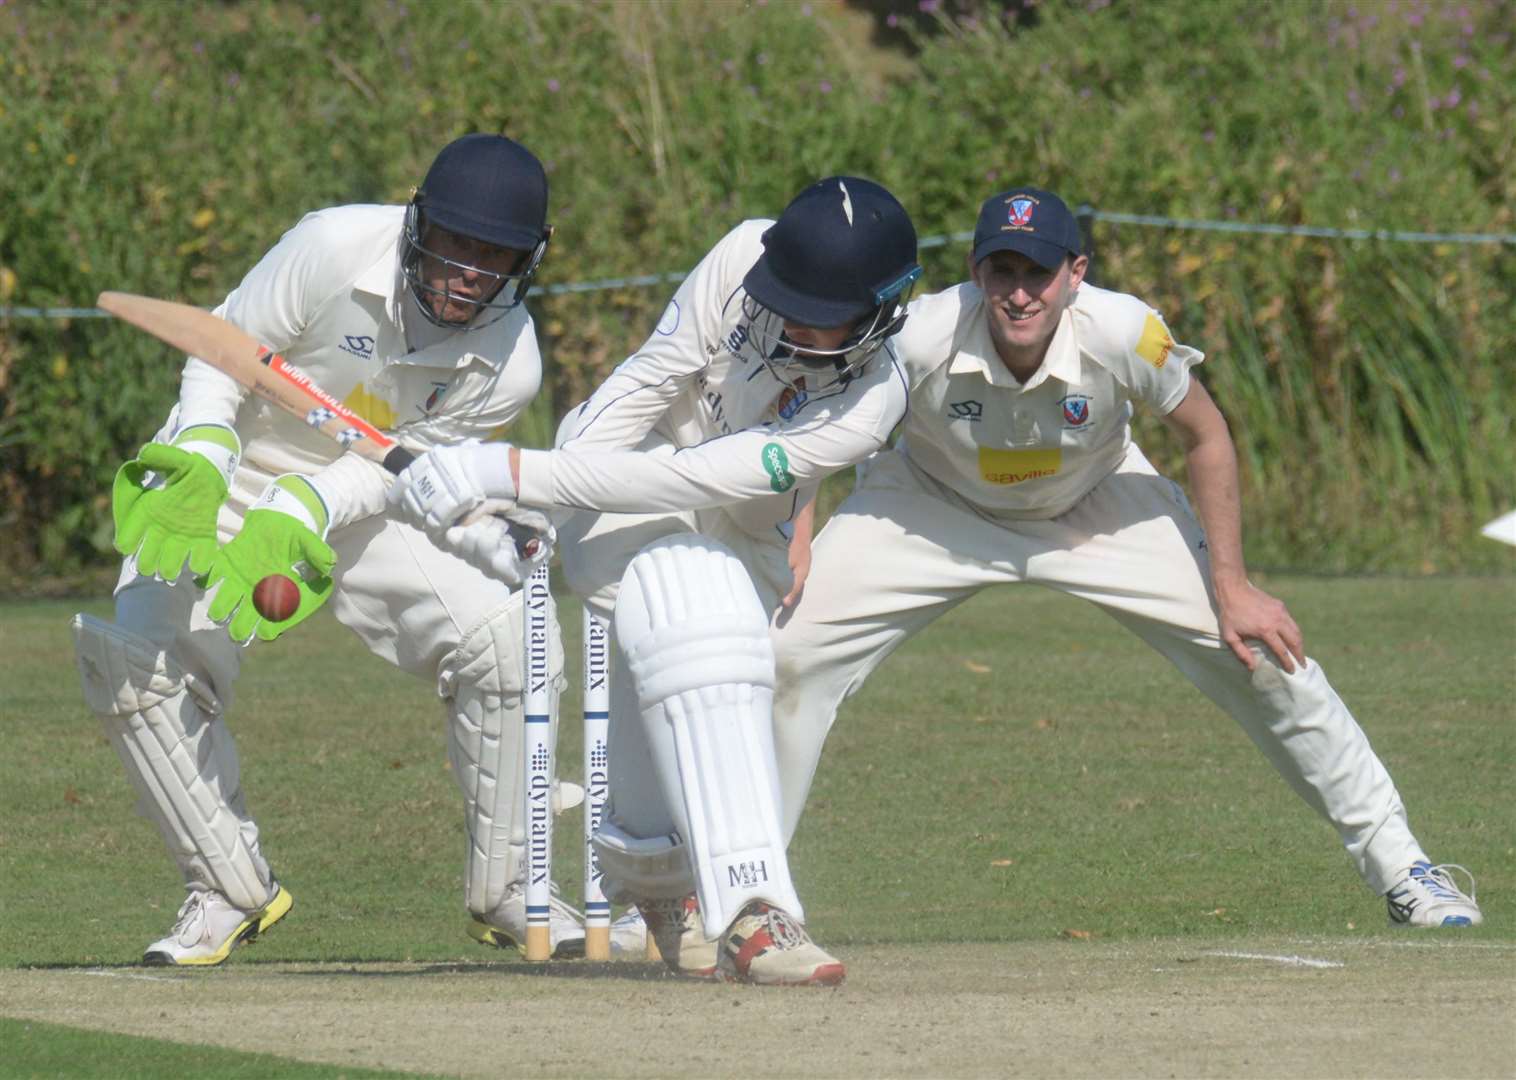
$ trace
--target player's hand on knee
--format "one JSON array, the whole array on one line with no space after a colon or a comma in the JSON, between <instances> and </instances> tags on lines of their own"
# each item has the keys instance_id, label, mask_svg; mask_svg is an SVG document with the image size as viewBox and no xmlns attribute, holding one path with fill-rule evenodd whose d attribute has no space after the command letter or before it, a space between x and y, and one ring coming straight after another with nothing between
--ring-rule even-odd
<instances>
[{"instance_id":1,"label":"player's hand on knee","mask_svg":"<svg viewBox=\"0 0 1516 1080\"><path fill-rule=\"evenodd\" d=\"M1249 583L1245 583L1242 587L1218 596L1218 618L1222 639L1251 672L1256 666L1257 658L1247 644L1248 639L1256 640L1273 653L1283 670L1293 673L1297 666L1305 663L1302 633L1283 602Z\"/></svg>"},{"instance_id":2,"label":"player's hand on knee","mask_svg":"<svg viewBox=\"0 0 1516 1080\"><path fill-rule=\"evenodd\" d=\"M543 513L513 507L498 515L487 515L466 525L457 525L446 529L439 545L489 576L514 587L519 586L535 568L549 560L556 542L556 530ZM480 508L491 509L493 504L486 502Z\"/></svg>"},{"instance_id":3,"label":"player's hand on knee","mask_svg":"<svg viewBox=\"0 0 1516 1080\"><path fill-rule=\"evenodd\" d=\"M397 477L389 492L388 501L393 513L426 532L440 544L446 530L461 524L488 499L514 501L516 493L509 466L509 444L471 441L457 445L437 447L418 458Z\"/></svg>"},{"instance_id":4,"label":"player's hand on knee","mask_svg":"<svg viewBox=\"0 0 1516 1080\"><path fill-rule=\"evenodd\" d=\"M136 458L120 466L112 487L112 506L115 529L114 545L121 554L134 557L139 574L175 581L187 560L193 573L207 573L217 551L216 522L240 454L240 440L231 428L210 424L193 426L180 433L173 444L148 443Z\"/></svg>"},{"instance_id":5,"label":"player's hand on knee","mask_svg":"<svg viewBox=\"0 0 1516 1080\"><path fill-rule=\"evenodd\" d=\"M219 551L206 577L205 588L216 590L207 615L214 621L224 624L231 639L245 644L256 638L270 642L314 613L327 600L333 585L330 575L337 557L323 537L328 523L326 508L317 490L302 476L290 474L276 478L247 512L240 532ZM253 594L259 582L271 575L287 576L299 590L299 602L292 614L276 622L263 617L254 605Z\"/></svg>"}]
</instances>

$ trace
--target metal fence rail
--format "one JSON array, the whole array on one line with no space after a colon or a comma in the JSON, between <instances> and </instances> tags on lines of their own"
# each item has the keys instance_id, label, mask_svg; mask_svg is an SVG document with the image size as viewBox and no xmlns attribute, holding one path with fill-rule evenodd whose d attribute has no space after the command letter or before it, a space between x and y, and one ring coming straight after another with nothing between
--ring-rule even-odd
<instances>
[{"instance_id":1,"label":"metal fence rail","mask_svg":"<svg viewBox=\"0 0 1516 1080\"><path fill-rule=\"evenodd\" d=\"M1098 210L1084 204L1074 211L1085 228L1094 221L1189 231L1201 231L1272 236L1300 236L1325 239L1400 243L1516 246L1516 233L1444 233L1375 229L1345 229L1299 225L1282 225L1180 218ZM536 290L543 294L553 296L646 287L681 282L689 271L672 271L654 274L545 285ZM18 307L0 307L0 319L70 319L107 317L107 313L95 307ZM968 243L973 239L972 231L924 237L917 242L920 249L937 248L952 243Z\"/></svg>"}]
</instances>

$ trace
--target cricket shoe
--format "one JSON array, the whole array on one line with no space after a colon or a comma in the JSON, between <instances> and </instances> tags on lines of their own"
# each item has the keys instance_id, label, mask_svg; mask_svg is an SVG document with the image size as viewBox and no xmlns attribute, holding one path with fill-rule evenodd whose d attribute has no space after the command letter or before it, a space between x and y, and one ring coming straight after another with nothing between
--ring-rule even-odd
<instances>
[{"instance_id":1,"label":"cricket shoe","mask_svg":"<svg viewBox=\"0 0 1516 1080\"><path fill-rule=\"evenodd\" d=\"M717 975L717 944L706 939L700 910L694 893L678 899L638 900L636 904L665 964L673 971L687 978L710 979Z\"/></svg>"},{"instance_id":2,"label":"cricket shoe","mask_svg":"<svg viewBox=\"0 0 1516 1080\"><path fill-rule=\"evenodd\" d=\"M254 941L284 916L292 908L293 900L288 890L273 882L274 895L262 908L250 911L236 908L220 893L212 890L192 889L178 912L175 924L168 935L150 945L143 956L143 964L154 966L213 966L222 963L238 945Z\"/></svg>"},{"instance_id":3,"label":"cricket shoe","mask_svg":"<svg viewBox=\"0 0 1516 1080\"><path fill-rule=\"evenodd\" d=\"M633 905L610 924L610 946L613 959L627 959L640 960L646 957L648 933L648 927L638 908Z\"/></svg>"},{"instance_id":4,"label":"cricket shoe","mask_svg":"<svg viewBox=\"0 0 1516 1080\"><path fill-rule=\"evenodd\" d=\"M1475 883L1472 874L1463 867L1455 864L1432 865L1426 861L1418 861L1408 868L1400 880L1386 895L1390 923L1394 926L1425 927L1450 927L1479 926L1483 919L1475 898ZM1468 893L1462 892L1450 871L1458 871L1468 881Z\"/></svg>"},{"instance_id":5,"label":"cricket shoe","mask_svg":"<svg viewBox=\"0 0 1516 1080\"><path fill-rule=\"evenodd\" d=\"M527 918L524 888L513 884L502 902L486 915L473 915L467 931L479 943L502 949L509 948L525 953ZM552 884L549 901L550 955L553 960L583 957L585 949L585 937L582 914L559 897L557 884Z\"/></svg>"},{"instance_id":6,"label":"cricket shoe","mask_svg":"<svg viewBox=\"0 0 1516 1080\"><path fill-rule=\"evenodd\" d=\"M845 979L845 966L814 943L802 925L781 909L760 901L754 901L744 908L721 941L718 963L718 977L724 980L762 985L799 986L803 985L832 986L840 984Z\"/></svg>"}]
</instances>

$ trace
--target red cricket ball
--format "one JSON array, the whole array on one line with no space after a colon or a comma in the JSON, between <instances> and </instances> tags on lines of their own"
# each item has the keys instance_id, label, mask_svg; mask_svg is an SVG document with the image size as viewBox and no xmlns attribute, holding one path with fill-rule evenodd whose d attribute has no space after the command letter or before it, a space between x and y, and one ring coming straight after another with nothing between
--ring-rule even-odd
<instances>
[{"instance_id":1,"label":"red cricket ball","mask_svg":"<svg viewBox=\"0 0 1516 1080\"><path fill-rule=\"evenodd\" d=\"M273 622L283 621L291 617L299 607L301 595L296 584L290 577L280 574L271 574L260 580L253 589L252 600L255 609L266 620Z\"/></svg>"}]
</instances>

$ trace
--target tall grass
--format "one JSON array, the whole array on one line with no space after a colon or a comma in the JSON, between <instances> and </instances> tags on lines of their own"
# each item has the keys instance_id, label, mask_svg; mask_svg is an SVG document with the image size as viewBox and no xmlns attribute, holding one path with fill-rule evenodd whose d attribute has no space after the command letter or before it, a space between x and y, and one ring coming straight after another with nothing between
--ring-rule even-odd
<instances>
[{"instance_id":1,"label":"tall grass","mask_svg":"<svg viewBox=\"0 0 1516 1080\"><path fill-rule=\"evenodd\" d=\"M1516 3L1366 5L1074 0L1019 6L955 1L893 20L839 3L591 2L401 4L398 0L200 4L12 0L0 10L0 305L76 305L106 286L213 304L306 209L349 201L402 201L439 145L466 130L504 131L534 147L549 168L556 235L544 284L687 269L738 219L777 212L800 185L828 171L868 174L898 192L924 235L968 230L981 199L1029 179L1104 209L1277 223L1497 232L1515 230ZM1144 296L1210 358L1204 373L1233 423L1245 467L1248 552L1255 562L1319 569L1486 569L1509 564L1471 526L1516 502L1510 423L1516 259L1510 249L1414 247L1203 235L1101 225L1096 232L1101 283ZM132 332L100 322L0 322L0 541L7 573L62 572L110 561L107 486L113 467L155 429L173 398L178 361ZM671 287L537 297L531 302L551 370L550 392L514 433L522 442L546 443L557 418L645 337ZM926 253L930 288L963 276L961 246ZM1168 467L1177 464L1163 430L1146 420L1141 435Z\"/></svg>"}]
</instances>

